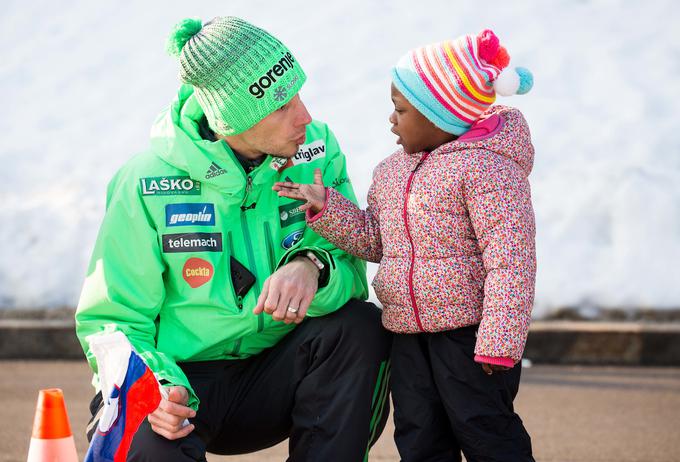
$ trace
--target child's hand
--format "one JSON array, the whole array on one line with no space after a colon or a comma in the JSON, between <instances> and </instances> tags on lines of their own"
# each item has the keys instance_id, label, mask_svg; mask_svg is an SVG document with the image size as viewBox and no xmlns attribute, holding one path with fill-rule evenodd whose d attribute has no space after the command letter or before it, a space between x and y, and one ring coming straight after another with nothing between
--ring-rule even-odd
<instances>
[{"instance_id":1,"label":"child's hand","mask_svg":"<svg viewBox=\"0 0 680 462\"><path fill-rule=\"evenodd\" d=\"M301 184L289 182L278 182L273 185L272 189L278 192L279 196L306 201L306 203L299 208L302 210L310 209L312 213L316 214L322 210L324 206L326 198L326 193L323 181L321 170L317 168L314 173L314 184Z\"/></svg>"},{"instance_id":2,"label":"child's hand","mask_svg":"<svg viewBox=\"0 0 680 462\"><path fill-rule=\"evenodd\" d=\"M483 363L481 363L482 368L487 375L491 375L494 373L492 372L497 372L506 371L510 369L509 367L498 365Z\"/></svg>"}]
</instances>

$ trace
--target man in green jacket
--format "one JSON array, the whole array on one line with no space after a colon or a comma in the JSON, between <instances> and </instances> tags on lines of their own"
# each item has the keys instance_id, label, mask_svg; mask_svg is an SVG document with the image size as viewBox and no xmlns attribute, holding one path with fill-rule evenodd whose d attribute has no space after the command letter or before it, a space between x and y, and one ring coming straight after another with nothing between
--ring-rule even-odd
<instances>
[{"instance_id":1,"label":"man in green jacket","mask_svg":"<svg viewBox=\"0 0 680 462\"><path fill-rule=\"evenodd\" d=\"M133 440L128 460L205 460L205 453L234 454L252 452L290 438L290 460L362 461L383 429L387 416L389 335L380 327L380 310L364 301L368 295L364 263L334 247L306 226L302 202L280 197L271 189L276 181L312 182L316 168L322 172L324 182L355 201L343 154L326 124L312 120L298 93L306 77L292 53L272 35L236 17L223 17L202 25L198 19L179 22L168 41L168 50L179 57L183 85L171 106L159 115L152 129L150 149L127 162L108 185L106 210L76 314L76 331L96 378L97 367L87 337L111 330L121 330L168 391L168 395L142 425ZM90 438L103 405L100 392L93 399Z\"/></svg>"}]
</instances>

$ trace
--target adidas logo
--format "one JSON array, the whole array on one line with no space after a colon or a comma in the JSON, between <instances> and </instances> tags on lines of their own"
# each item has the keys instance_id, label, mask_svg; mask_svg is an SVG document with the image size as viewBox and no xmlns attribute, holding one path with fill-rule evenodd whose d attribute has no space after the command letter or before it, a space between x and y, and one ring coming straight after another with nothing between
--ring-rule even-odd
<instances>
[{"instance_id":1,"label":"adidas logo","mask_svg":"<svg viewBox=\"0 0 680 462\"><path fill-rule=\"evenodd\" d=\"M205 177L206 179L210 179L221 175L226 173L228 172L224 169L223 169L218 165L214 162L212 162L207 172Z\"/></svg>"}]
</instances>

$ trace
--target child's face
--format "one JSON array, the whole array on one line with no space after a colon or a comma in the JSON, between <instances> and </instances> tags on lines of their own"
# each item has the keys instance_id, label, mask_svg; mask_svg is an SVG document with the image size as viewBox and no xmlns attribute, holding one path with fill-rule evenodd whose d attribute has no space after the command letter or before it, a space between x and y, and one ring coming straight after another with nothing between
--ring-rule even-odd
<instances>
[{"instance_id":1,"label":"child's face","mask_svg":"<svg viewBox=\"0 0 680 462\"><path fill-rule=\"evenodd\" d=\"M389 120L392 125L391 131L398 136L397 143L401 145L406 152L410 154L425 151L430 151L447 142L451 141L456 138L454 135L444 132L433 124L408 101L399 91L393 83L391 86L391 96L394 106L394 112L390 115Z\"/></svg>"}]
</instances>

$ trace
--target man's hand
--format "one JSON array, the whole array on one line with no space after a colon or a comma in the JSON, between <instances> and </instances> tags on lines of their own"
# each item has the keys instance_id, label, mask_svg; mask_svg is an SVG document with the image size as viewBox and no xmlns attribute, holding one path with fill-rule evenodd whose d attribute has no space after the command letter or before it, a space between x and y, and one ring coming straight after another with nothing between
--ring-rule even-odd
<instances>
[{"instance_id":1,"label":"man's hand","mask_svg":"<svg viewBox=\"0 0 680 462\"><path fill-rule=\"evenodd\" d=\"M272 189L278 192L278 196L307 201L299 209L304 210L310 209L313 214L319 213L324 207L326 199L326 193L323 181L321 169L316 168L314 174L314 184L301 184L290 182L278 182L273 185Z\"/></svg>"},{"instance_id":2,"label":"man's hand","mask_svg":"<svg viewBox=\"0 0 680 462\"><path fill-rule=\"evenodd\" d=\"M296 257L274 273L264 282L263 289L253 313L258 314L264 311L272 316L273 320L283 321L287 324L294 322L299 324L304 318L308 308L318 289L319 270L313 262L305 257Z\"/></svg>"},{"instance_id":3,"label":"man's hand","mask_svg":"<svg viewBox=\"0 0 680 462\"><path fill-rule=\"evenodd\" d=\"M188 392L185 387L179 386L166 387L169 393L167 398L162 398L158 408L147 417L153 431L169 440L173 440L185 437L195 429L193 424L183 426L185 419L195 417L196 413L194 410L186 406L189 396Z\"/></svg>"},{"instance_id":4,"label":"man's hand","mask_svg":"<svg viewBox=\"0 0 680 462\"><path fill-rule=\"evenodd\" d=\"M490 364L485 363L481 363L482 368L487 375L492 375L494 371L495 372L500 372L509 370L510 368L505 366Z\"/></svg>"}]
</instances>

